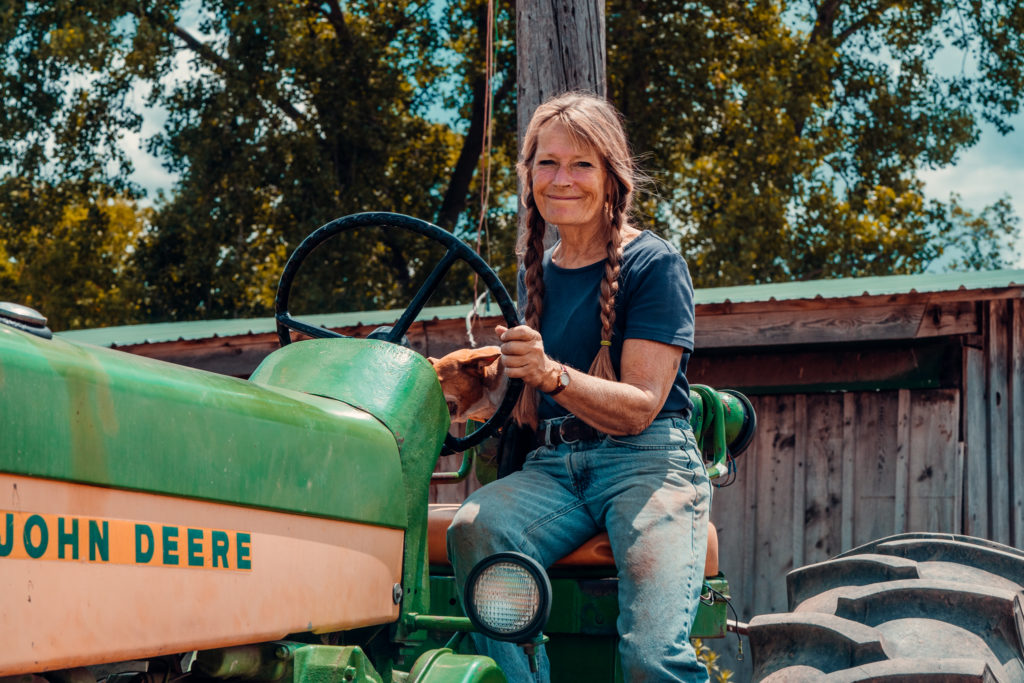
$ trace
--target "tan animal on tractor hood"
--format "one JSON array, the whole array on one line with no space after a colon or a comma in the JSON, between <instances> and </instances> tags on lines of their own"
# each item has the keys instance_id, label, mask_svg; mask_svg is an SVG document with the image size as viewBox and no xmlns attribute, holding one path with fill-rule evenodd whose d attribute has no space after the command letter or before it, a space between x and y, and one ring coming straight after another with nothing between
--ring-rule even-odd
<instances>
[{"instance_id":1,"label":"tan animal on tractor hood","mask_svg":"<svg viewBox=\"0 0 1024 683\"><path fill-rule=\"evenodd\" d=\"M461 424L470 419L483 423L493 415L503 395L505 380L500 361L501 355L500 348L496 346L487 346L475 349L459 349L444 356L440 359L428 358L438 375L453 424Z\"/></svg>"}]
</instances>

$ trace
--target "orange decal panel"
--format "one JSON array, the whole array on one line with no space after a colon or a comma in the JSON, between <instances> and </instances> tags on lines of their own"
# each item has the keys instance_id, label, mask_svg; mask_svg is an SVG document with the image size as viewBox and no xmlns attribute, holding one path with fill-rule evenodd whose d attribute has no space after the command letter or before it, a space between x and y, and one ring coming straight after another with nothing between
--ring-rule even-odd
<instances>
[{"instance_id":1,"label":"orange decal panel","mask_svg":"<svg viewBox=\"0 0 1024 683\"><path fill-rule=\"evenodd\" d=\"M404 532L399 529L186 499L0 473L0 659L0 677L273 640L302 631L325 632L389 623L398 619L399 609L393 598L395 585L401 582Z\"/></svg>"},{"instance_id":2,"label":"orange decal panel","mask_svg":"<svg viewBox=\"0 0 1024 683\"><path fill-rule=\"evenodd\" d=\"M252 535L247 532L146 522L0 510L0 558L80 561L100 563L207 569L219 569L248 571L252 569Z\"/></svg>"}]
</instances>

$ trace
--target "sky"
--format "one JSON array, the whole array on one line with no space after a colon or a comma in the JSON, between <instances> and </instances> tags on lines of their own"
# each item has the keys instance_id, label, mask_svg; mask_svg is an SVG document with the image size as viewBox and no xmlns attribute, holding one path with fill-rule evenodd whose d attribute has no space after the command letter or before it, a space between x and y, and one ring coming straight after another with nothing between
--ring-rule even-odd
<instances>
[{"instance_id":1,"label":"sky","mask_svg":"<svg viewBox=\"0 0 1024 683\"><path fill-rule=\"evenodd\" d=\"M1014 130L1006 136L1001 135L994 127L986 125L977 144L963 153L955 165L940 169L923 172L920 177L924 180L929 194L938 199L947 199L952 191L960 194L969 208L979 210L993 203L1003 196L1009 196L1019 217L1024 221L1024 113L1013 119ZM1016 268L1024 268L1024 239L1009 255Z\"/></svg>"}]
</instances>

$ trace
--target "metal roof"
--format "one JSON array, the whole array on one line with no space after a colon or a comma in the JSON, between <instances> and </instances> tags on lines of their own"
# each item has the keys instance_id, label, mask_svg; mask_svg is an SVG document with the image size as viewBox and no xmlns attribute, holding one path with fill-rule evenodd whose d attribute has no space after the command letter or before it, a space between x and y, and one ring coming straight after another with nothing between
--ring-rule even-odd
<instances>
[{"instance_id":1,"label":"metal roof","mask_svg":"<svg viewBox=\"0 0 1024 683\"><path fill-rule=\"evenodd\" d=\"M1024 269L852 278L699 289L695 293L696 305L827 299L918 293L930 293L1024 287ZM277 330L273 317L262 318L159 323L57 332L58 337L100 346L125 346L142 344L268 334ZM402 312L381 310L304 316L303 320L313 324L334 328L393 323ZM463 318L469 313L469 304L424 308L418 320L447 320ZM498 308L492 305L483 315L500 315Z\"/></svg>"},{"instance_id":2,"label":"metal roof","mask_svg":"<svg viewBox=\"0 0 1024 683\"><path fill-rule=\"evenodd\" d=\"M277 326L273 317L257 318L158 323L64 331L56 334L62 338L100 346L124 346L142 344L254 335L275 333ZM330 328L353 327L363 325L380 325L393 323L401 315L401 310L379 310L369 311L300 316L304 322ZM417 320L445 320L465 317L469 311L469 305L425 307ZM500 313L496 305L492 305L489 310L484 310L483 315L496 315Z\"/></svg>"},{"instance_id":3,"label":"metal roof","mask_svg":"<svg viewBox=\"0 0 1024 683\"><path fill-rule=\"evenodd\" d=\"M837 299L864 296L879 296L914 293L931 293L993 289L1012 287L1024 287L1024 269L884 276L791 282L703 289L695 291L696 304L747 303L794 300Z\"/></svg>"}]
</instances>

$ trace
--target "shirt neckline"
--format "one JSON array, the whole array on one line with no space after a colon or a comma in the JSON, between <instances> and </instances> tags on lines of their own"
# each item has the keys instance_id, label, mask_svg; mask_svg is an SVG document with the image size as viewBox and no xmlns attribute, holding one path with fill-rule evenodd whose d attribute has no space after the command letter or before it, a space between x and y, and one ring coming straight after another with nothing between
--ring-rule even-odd
<instances>
[{"instance_id":1,"label":"shirt neckline","mask_svg":"<svg viewBox=\"0 0 1024 683\"><path fill-rule=\"evenodd\" d=\"M556 270L565 273L582 273L599 268L603 268L606 258L578 268L566 268L558 265L552 260L551 255L560 242L560 239L552 248L547 257L547 265ZM643 230L637 236L626 245L623 251L624 255L632 249L635 244L644 239L650 234L650 230Z\"/></svg>"}]
</instances>

